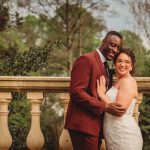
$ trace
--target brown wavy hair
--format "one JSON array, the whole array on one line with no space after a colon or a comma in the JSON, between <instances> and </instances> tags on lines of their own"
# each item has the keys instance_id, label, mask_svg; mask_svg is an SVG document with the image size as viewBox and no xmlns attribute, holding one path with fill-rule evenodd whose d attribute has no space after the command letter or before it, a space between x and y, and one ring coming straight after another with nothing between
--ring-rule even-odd
<instances>
[{"instance_id":1,"label":"brown wavy hair","mask_svg":"<svg viewBox=\"0 0 150 150\"><path fill-rule=\"evenodd\" d=\"M130 57L132 62L132 67L133 65L132 70L131 72L130 70L130 75L131 73L132 77L135 72L135 66L136 60L135 55L131 49L129 48L121 48L121 52L120 50L119 53L117 53L113 60L113 63L116 64L117 59L121 53L123 53Z\"/></svg>"}]
</instances>

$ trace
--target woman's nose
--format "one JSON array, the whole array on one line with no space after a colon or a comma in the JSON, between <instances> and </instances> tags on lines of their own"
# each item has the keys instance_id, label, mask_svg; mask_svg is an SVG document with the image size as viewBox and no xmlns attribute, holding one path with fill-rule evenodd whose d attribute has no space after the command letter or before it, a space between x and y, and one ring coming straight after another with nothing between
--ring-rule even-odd
<instances>
[{"instance_id":1,"label":"woman's nose","mask_svg":"<svg viewBox=\"0 0 150 150\"><path fill-rule=\"evenodd\" d=\"M125 66L125 62L123 60L121 63L121 66Z\"/></svg>"}]
</instances>

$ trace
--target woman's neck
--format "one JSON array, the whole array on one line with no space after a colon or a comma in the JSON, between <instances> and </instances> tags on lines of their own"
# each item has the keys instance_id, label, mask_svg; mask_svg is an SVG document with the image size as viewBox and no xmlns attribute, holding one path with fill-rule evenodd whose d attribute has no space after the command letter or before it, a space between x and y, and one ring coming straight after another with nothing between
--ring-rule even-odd
<instances>
[{"instance_id":1,"label":"woman's neck","mask_svg":"<svg viewBox=\"0 0 150 150\"><path fill-rule=\"evenodd\" d=\"M128 74L123 75L117 74L117 76L116 80L121 80L119 79L131 77L130 73Z\"/></svg>"}]
</instances>

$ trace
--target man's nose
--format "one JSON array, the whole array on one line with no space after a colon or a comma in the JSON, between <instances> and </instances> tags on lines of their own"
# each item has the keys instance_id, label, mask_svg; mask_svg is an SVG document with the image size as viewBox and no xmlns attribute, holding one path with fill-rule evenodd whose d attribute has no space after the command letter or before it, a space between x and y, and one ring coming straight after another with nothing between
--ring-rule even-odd
<instances>
[{"instance_id":1,"label":"man's nose","mask_svg":"<svg viewBox=\"0 0 150 150\"><path fill-rule=\"evenodd\" d=\"M118 53L118 51L119 51L117 47L113 47L113 52Z\"/></svg>"}]
</instances>

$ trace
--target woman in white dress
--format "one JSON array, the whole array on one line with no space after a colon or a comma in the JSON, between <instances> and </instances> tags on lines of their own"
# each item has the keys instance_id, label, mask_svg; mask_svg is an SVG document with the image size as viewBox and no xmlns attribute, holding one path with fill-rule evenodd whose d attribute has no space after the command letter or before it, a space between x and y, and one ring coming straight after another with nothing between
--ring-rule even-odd
<instances>
[{"instance_id":1,"label":"woman in white dress","mask_svg":"<svg viewBox=\"0 0 150 150\"><path fill-rule=\"evenodd\" d=\"M116 102L124 106L127 110L125 114L121 117L117 117L110 115L112 114L105 113L104 118L103 132L107 150L142 150L143 142L143 141L140 129L133 116L133 113L136 101L138 95L137 84L135 80L132 76L134 70L135 64L135 57L133 53L130 49L125 49L125 48L120 52L118 53L114 59L114 63L116 72L116 76L117 78L115 82L111 88L106 92L106 88L105 86L106 82L104 76L101 76L99 81L97 81L97 90L99 98L107 104L108 103Z\"/></svg>"}]
</instances>

